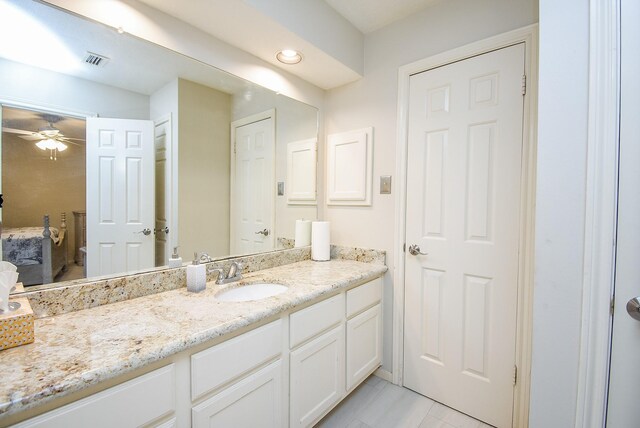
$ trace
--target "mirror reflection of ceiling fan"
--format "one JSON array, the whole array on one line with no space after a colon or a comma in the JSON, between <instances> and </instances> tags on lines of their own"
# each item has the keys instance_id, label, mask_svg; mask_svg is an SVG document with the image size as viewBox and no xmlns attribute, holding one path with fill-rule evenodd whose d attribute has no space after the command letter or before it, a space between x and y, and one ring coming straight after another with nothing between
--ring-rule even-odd
<instances>
[{"instance_id":1,"label":"mirror reflection of ceiling fan","mask_svg":"<svg viewBox=\"0 0 640 428\"><path fill-rule=\"evenodd\" d=\"M67 149L69 144L78 145L82 145L74 141L86 141L83 139L66 137L63 133L50 122L49 122L47 126L41 128L36 132L26 130L2 127L2 131L8 133L17 134L19 137L29 141L35 141L36 146L42 150L50 150L50 160L57 160L57 154Z\"/></svg>"}]
</instances>

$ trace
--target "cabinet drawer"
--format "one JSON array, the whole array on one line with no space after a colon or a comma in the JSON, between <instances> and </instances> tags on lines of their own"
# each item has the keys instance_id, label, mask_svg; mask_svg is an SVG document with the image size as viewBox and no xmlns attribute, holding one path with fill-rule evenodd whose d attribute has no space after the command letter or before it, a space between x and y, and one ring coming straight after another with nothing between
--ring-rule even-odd
<instances>
[{"instance_id":1,"label":"cabinet drawer","mask_svg":"<svg viewBox=\"0 0 640 428\"><path fill-rule=\"evenodd\" d=\"M290 318L290 348L293 348L322 332L339 323L343 319L344 309L344 295L340 294L331 298L315 304L291 315Z\"/></svg>"},{"instance_id":2,"label":"cabinet drawer","mask_svg":"<svg viewBox=\"0 0 640 428\"><path fill-rule=\"evenodd\" d=\"M191 375L192 401L259 366L280 355L282 351L282 321L278 320L195 354L191 358Z\"/></svg>"},{"instance_id":3,"label":"cabinet drawer","mask_svg":"<svg viewBox=\"0 0 640 428\"><path fill-rule=\"evenodd\" d=\"M15 426L21 428L83 428L89 426L93 428L132 427L139 427L168 414L175 410L175 373L174 364L167 366L75 402L37 417Z\"/></svg>"},{"instance_id":4,"label":"cabinet drawer","mask_svg":"<svg viewBox=\"0 0 640 428\"><path fill-rule=\"evenodd\" d=\"M374 280L348 291L347 294L347 317L350 317L368 307L380 301L382 297L382 278L378 278Z\"/></svg>"}]
</instances>

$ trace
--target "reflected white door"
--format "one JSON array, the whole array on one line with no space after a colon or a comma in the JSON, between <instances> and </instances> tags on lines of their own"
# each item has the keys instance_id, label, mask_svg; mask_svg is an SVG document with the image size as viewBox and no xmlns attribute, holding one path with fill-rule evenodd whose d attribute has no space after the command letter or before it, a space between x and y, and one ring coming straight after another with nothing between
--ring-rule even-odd
<instances>
[{"instance_id":1,"label":"reflected white door","mask_svg":"<svg viewBox=\"0 0 640 428\"><path fill-rule=\"evenodd\" d=\"M154 237L153 233L154 221L154 126L153 121L101 118L87 118L87 273L89 277L140 270L154 266Z\"/></svg>"},{"instance_id":2,"label":"reflected white door","mask_svg":"<svg viewBox=\"0 0 640 428\"><path fill-rule=\"evenodd\" d=\"M640 90L637 74L640 64L640 28L637 24L640 19L640 3L636 0L623 0L621 4L621 94L618 219L614 314L611 352L610 379L607 419L607 427L611 428L640 426L640 407L638 403L638 387L640 383L640 321L632 318L627 312L627 302L634 298L640 298L640 169L637 164L640 157L640 145L638 141L640 134L640 101L638 97Z\"/></svg>"},{"instance_id":3,"label":"reflected white door","mask_svg":"<svg viewBox=\"0 0 640 428\"><path fill-rule=\"evenodd\" d=\"M271 117L235 128L235 182L233 191L234 207L232 214L235 225L232 240L234 247L232 251L239 254L253 253L267 251L274 249L274 235L275 183L275 166L274 121Z\"/></svg>"},{"instance_id":4,"label":"reflected white door","mask_svg":"<svg viewBox=\"0 0 640 428\"><path fill-rule=\"evenodd\" d=\"M171 157L172 124L170 115L156 121L154 129L155 151L155 266L164 266L168 264L168 260L171 254L170 241L169 239L170 233L173 238L172 242L176 242L174 235L177 231L171 224L169 219L172 212L172 180Z\"/></svg>"},{"instance_id":5,"label":"reflected white door","mask_svg":"<svg viewBox=\"0 0 640 428\"><path fill-rule=\"evenodd\" d=\"M524 44L519 44L418 74L410 78L405 273L404 386L497 427L510 427L512 422L513 379L515 359L519 234L523 100L521 85L524 71ZM408 249L414 243L427 255L411 255Z\"/></svg>"}]
</instances>

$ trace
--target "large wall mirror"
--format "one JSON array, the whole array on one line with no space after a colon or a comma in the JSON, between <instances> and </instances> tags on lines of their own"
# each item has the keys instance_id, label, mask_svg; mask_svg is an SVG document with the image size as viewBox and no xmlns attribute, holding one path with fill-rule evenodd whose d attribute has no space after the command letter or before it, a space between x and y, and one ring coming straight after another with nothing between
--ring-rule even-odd
<instances>
[{"instance_id":1,"label":"large wall mirror","mask_svg":"<svg viewBox=\"0 0 640 428\"><path fill-rule=\"evenodd\" d=\"M316 197L317 109L286 97L175 52L108 27L34 1L0 0L0 35L5 42L0 45L0 99L2 119L1 151L2 235L2 258L19 266L20 278L32 290L95 278L165 267L176 246L185 263L192 259L194 252L207 252L213 259L291 247L297 218L315 219L317 215Z\"/></svg>"}]
</instances>

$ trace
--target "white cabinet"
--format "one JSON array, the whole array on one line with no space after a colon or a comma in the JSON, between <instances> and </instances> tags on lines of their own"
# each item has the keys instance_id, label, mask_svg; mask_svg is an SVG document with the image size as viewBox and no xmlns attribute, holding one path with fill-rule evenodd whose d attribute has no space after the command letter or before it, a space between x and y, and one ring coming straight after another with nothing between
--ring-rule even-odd
<instances>
[{"instance_id":1,"label":"white cabinet","mask_svg":"<svg viewBox=\"0 0 640 428\"><path fill-rule=\"evenodd\" d=\"M167 366L16 425L21 428L138 427L170 428L183 427L309 427L318 421L380 365L382 349L381 303L382 281L377 279L318 302L294 313L285 313L279 319L191 355L183 355Z\"/></svg>"},{"instance_id":2,"label":"white cabinet","mask_svg":"<svg viewBox=\"0 0 640 428\"><path fill-rule=\"evenodd\" d=\"M347 321L346 354L346 387L348 392L355 387L380 365L382 353L382 329L381 306L379 303L373 307Z\"/></svg>"},{"instance_id":3,"label":"white cabinet","mask_svg":"<svg viewBox=\"0 0 640 428\"><path fill-rule=\"evenodd\" d=\"M139 427L172 413L175 409L175 374L174 365L172 364L126 382L44 414L17 425L15 427L24 428L84 428L89 426L93 428L132 427Z\"/></svg>"},{"instance_id":4,"label":"white cabinet","mask_svg":"<svg viewBox=\"0 0 640 428\"><path fill-rule=\"evenodd\" d=\"M346 292L322 301L295 313L290 316L290 404L290 427L308 427L315 423L369 375L380 366L382 351L382 320L381 315L382 279L376 279Z\"/></svg>"},{"instance_id":5,"label":"white cabinet","mask_svg":"<svg viewBox=\"0 0 640 428\"><path fill-rule=\"evenodd\" d=\"M328 410L344 396L345 389L344 340L344 323L290 353L290 427L307 427Z\"/></svg>"},{"instance_id":6,"label":"white cabinet","mask_svg":"<svg viewBox=\"0 0 640 428\"><path fill-rule=\"evenodd\" d=\"M253 428L258 427L271 428L279 428L283 426L282 380L283 376L281 360L277 360L266 367L225 389L192 409L192 428L216 427Z\"/></svg>"},{"instance_id":7,"label":"white cabinet","mask_svg":"<svg viewBox=\"0 0 640 428\"><path fill-rule=\"evenodd\" d=\"M192 400L195 400L264 364L279 357L282 352L283 331L282 326L282 320L278 320L260 327L198 353L191 356L191 378Z\"/></svg>"},{"instance_id":8,"label":"white cabinet","mask_svg":"<svg viewBox=\"0 0 640 428\"><path fill-rule=\"evenodd\" d=\"M283 341L286 336L283 320L279 319L191 356L191 378L192 400L196 400L216 392L212 397L192 408L192 424L193 428L206 427L281 427L285 418L284 388L286 376L283 370L281 355L283 350Z\"/></svg>"}]
</instances>

